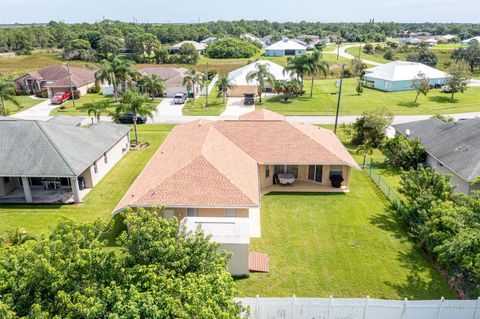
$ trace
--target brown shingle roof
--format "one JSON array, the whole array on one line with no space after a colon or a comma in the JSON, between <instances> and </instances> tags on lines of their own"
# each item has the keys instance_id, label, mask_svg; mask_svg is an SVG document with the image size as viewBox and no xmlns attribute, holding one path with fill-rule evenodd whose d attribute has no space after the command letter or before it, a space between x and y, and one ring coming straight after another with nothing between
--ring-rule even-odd
<instances>
[{"instance_id":1,"label":"brown shingle roof","mask_svg":"<svg viewBox=\"0 0 480 319\"><path fill-rule=\"evenodd\" d=\"M183 68L163 67L146 67L141 69L140 68L140 73L149 75L154 74L164 80L166 84L177 85L183 85L183 80L188 69Z\"/></svg>"},{"instance_id":2,"label":"brown shingle roof","mask_svg":"<svg viewBox=\"0 0 480 319\"><path fill-rule=\"evenodd\" d=\"M255 120L244 119L237 121L215 121L200 120L176 126L135 181L117 206L117 210L129 206L156 206L160 205L190 207L254 207L260 204L258 164L295 164L299 165L318 164L346 165L359 169L358 165L339 140L331 131L308 124L293 124L280 119L269 111L256 112L247 117ZM259 114L262 120L256 120Z\"/></svg>"},{"instance_id":3,"label":"brown shingle roof","mask_svg":"<svg viewBox=\"0 0 480 319\"><path fill-rule=\"evenodd\" d=\"M277 120L282 121L286 118L282 115L263 108L262 109L258 109L252 112L247 113L239 117L240 120Z\"/></svg>"},{"instance_id":4,"label":"brown shingle roof","mask_svg":"<svg viewBox=\"0 0 480 319\"><path fill-rule=\"evenodd\" d=\"M68 68L64 65L54 65L43 68L37 71L31 72L27 74L28 78L31 78L39 80L44 80L51 83L46 84L49 87L60 87L69 86L70 84L68 76ZM95 72L84 68L70 67L72 82L73 86L80 87L95 81Z\"/></svg>"}]
</instances>

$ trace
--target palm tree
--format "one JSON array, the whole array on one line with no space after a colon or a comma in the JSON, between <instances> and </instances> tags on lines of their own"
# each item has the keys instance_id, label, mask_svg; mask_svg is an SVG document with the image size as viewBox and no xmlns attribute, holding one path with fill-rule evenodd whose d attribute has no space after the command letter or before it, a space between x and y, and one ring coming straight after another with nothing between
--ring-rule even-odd
<instances>
[{"instance_id":1,"label":"palm tree","mask_svg":"<svg viewBox=\"0 0 480 319\"><path fill-rule=\"evenodd\" d=\"M358 146L356 153L362 155L363 157L362 167L365 167L366 157L368 155L372 155L373 153L373 147L369 142L365 142L364 144Z\"/></svg>"},{"instance_id":2,"label":"palm tree","mask_svg":"<svg viewBox=\"0 0 480 319\"><path fill-rule=\"evenodd\" d=\"M97 120L97 122L100 122L101 115L110 107L110 102L105 100L104 101L100 101L88 103L87 102L84 106L85 110L86 108L89 116L93 115Z\"/></svg>"},{"instance_id":3,"label":"palm tree","mask_svg":"<svg viewBox=\"0 0 480 319\"><path fill-rule=\"evenodd\" d=\"M110 85L113 86L113 90L114 96L116 103L118 103L118 98L117 94L118 90L118 84L114 70L111 62L107 60L102 60L100 63L100 68L95 74L95 78L98 83L106 82Z\"/></svg>"},{"instance_id":4,"label":"palm tree","mask_svg":"<svg viewBox=\"0 0 480 319\"><path fill-rule=\"evenodd\" d=\"M275 78L273 74L269 71L269 65L267 64L256 63L255 68L256 66L256 70L252 71L249 72L246 77L247 82L256 81L258 82L258 91L260 99L260 103L262 103L262 94L265 88L266 83L270 83L273 86L275 82Z\"/></svg>"},{"instance_id":5,"label":"palm tree","mask_svg":"<svg viewBox=\"0 0 480 319\"><path fill-rule=\"evenodd\" d=\"M132 88L133 82L138 80L141 78L141 74L133 67L132 61L126 59L122 59L117 57L112 60L112 66L115 77L118 82L118 84L122 84L124 88L127 88L127 84L130 89Z\"/></svg>"},{"instance_id":6,"label":"palm tree","mask_svg":"<svg viewBox=\"0 0 480 319\"><path fill-rule=\"evenodd\" d=\"M328 62L324 60L322 60L322 52L319 50L314 50L310 56L308 58L309 65L308 66L308 73L311 75L312 79L310 97L314 96L313 95L313 90L315 78L318 73L322 73L326 79L327 73L328 75L329 66Z\"/></svg>"},{"instance_id":7,"label":"palm tree","mask_svg":"<svg viewBox=\"0 0 480 319\"><path fill-rule=\"evenodd\" d=\"M153 119L153 113L156 109L156 105L148 103L149 101L148 95L139 93L132 90L127 90L124 95L122 100L123 104L121 108L124 112L131 112L133 116L133 122L135 134L135 144L137 145L139 144L138 140L137 121L137 116L147 116Z\"/></svg>"},{"instance_id":8,"label":"palm tree","mask_svg":"<svg viewBox=\"0 0 480 319\"><path fill-rule=\"evenodd\" d=\"M183 85L188 87L186 88L191 88L193 93L192 92L192 97L195 98L195 88L198 84L199 87L203 86L204 80L204 74L194 69L191 69L187 71L185 76L183 80Z\"/></svg>"},{"instance_id":9,"label":"palm tree","mask_svg":"<svg viewBox=\"0 0 480 319\"><path fill-rule=\"evenodd\" d=\"M223 102L225 102L228 91L228 90L233 88L234 86L228 77L227 73L223 75L220 75L218 80L217 81L217 87L218 89L221 93L223 100Z\"/></svg>"},{"instance_id":10,"label":"palm tree","mask_svg":"<svg viewBox=\"0 0 480 319\"><path fill-rule=\"evenodd\" d=\"M310 64L309 57L306 55L302 55L300 56L296 56L288 58L287 62L287 66L284 69L284 73L290 72L294 75L295 75L297 79L300 83L300 95L304 94L303 93L304 81L304 76L309 72L310 68Z\"/></svg>"},{"instance_id":11,"label":"palm tree","mask_svg":"<svg viewBox=\"0 0 480 319\"><path fill-rule=\"evenodd\" d=\"M148 92L150 96L152 101L153 101L154 97L159 95L163 95L165 88L164 80L154 74L150 74L152 75L147 75L142 78L141 83L143 87Z\"/></svg>"},{"instance_id":12,"label":"palm tree","mask_svg":"<svg viewBox=\"0 0 480 319\"><path fill-rule=\"evenodd\" d=\"M2 109L0 111L0 115L7 116L7 112L6 101L10 101L12 103L16 106L20 107L20 103L17 101L16 96L16 88L15 84L7 79L2 77L1 79L0 77L0 97L2 105Z\"/></svg>"},{"instance_id":13,"label":"palm tree","mask_svg":"<svg viewBox=\"0 0 480 319\"><path fill-rule=\"evenodd\" d=\"M35 240L35 237L29 235L27 231L19 227L18 227L13 231L11 231L7 233L4 239L4 243L8 245L19 245L24 243L29 240Z\"/></svg>"}]
</instances>

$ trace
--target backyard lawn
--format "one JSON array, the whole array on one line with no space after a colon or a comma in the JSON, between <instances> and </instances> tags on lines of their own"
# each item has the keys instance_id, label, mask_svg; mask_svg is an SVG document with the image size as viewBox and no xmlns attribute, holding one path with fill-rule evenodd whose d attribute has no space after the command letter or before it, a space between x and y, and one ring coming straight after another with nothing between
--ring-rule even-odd
<instances>
[{"instance_id":1,"label":"backyard lawn","mask_svg":"<svg viewBox=\"0 0 480 319\"><path fill-rule=\"evenodd\" d=\"M205 104L206 100L205 96L198 97L194 100L189 98L183 110L183 115L189 116L190 115L215 116L219 115L225 110L226 106L226 102L223 101L222 97L219 97L219 90L215 87L209 94L208 103L208 107L202 108Z\"/></svg>"},{"instance_id":2,"label":"backyard lawn","mask_svg":"<svg viewBox=\"0 0 480 319\"><path fill-rule=\"evenodd\" d=\"M384 58L383 58L382 54L366 54L363 50L363 45L362 47L360 57L363 59L369 60L375 62L381 63L385 63L392 62L388 60ZM360 47L356 46L355 47L351 47L346 49L345 51L351 55L358 57L359 53L359 48Z\"/></svg>"},{"instance_id":3,"label":"backyard lawn","mask_svg":"<svg viewBox=\"0 0 480 319\"><path fill-rule=\"evenodd\" d=\"M251 250L269 253L270 273L254 273L247 279L239 279L240 296L269 296L285 297L295 295L299 297L365 297L401 299L406 297L410 299L437 299L441 297L452 298L456 297L440 274L425 256L414 247L407 237L399 221L394 218L393 212L389 211L387 202L365 173L354 171L351 181L351 192L346 194L319 194L297 193L270 194L262 197L261 221L262 225L262 238L252 240Z\"/></svg>"},{"instance_id":4,"label":"backyard lawn","mask_svg":"<svg viewBox=\"0 0 480 319\"><path fill-rule=\"evenodd\" d=\"M44 99L34 99L28 96L16 96L16 100L20 103L20 108L9 101L6 101L6 105L8 111L9 109L9 114L12 114L20 112L30 108L44 101Z\"/></svg>"},{"instance_id":5,"label":"backyard lawn","mask_svg":"<svg viewBox=\"0 0 480 319\"><path fill-rule=\"evenodd\" d=\"M372 110L384 106L396 115L437 114L442 114L472 112L478 111L478 101L480 97L480 87L471 87L463 94L457 94L454 101L451 103L449 94L441 93L439 89L432 90L427 96L420 96L418 106L411 106L415 96L415 91L391 92L386 92L365 88L362 94L358 96L355 91L355 79L345 79L340 110L340 115L359 115L366 111ZM336 93L338 89L335 85L335 80L319 80L315 81L313 98L309 96L311 84L311 81L305 80L305 94L299 97L291 96L293 102L284 104L282 95L270 98L264 100L262 104L257 103L257 108L265 108L286 115L334 115L338 97Z\"/></svg>"},{"instance_id":6,"label":"backyard lawn","mask_svg":"<svg viewBox=\"0 0 480 319\"><path fill-rule=\"evenodd\" d=\"M139 137L141 141L146 141L150 143L150 147L139 151L134 151L128 152L125 156L86 197L83 204L75 205L0 205L0 234L17 227L21 227L28 231L29 234L37 236L48 232L50 225L54 225L61 217L68 217L80 222L88 222L99 218L107 220L110 219L112 211L124 194L173 127L170 125L139 125Z\"/></svg>"}]
</instances>

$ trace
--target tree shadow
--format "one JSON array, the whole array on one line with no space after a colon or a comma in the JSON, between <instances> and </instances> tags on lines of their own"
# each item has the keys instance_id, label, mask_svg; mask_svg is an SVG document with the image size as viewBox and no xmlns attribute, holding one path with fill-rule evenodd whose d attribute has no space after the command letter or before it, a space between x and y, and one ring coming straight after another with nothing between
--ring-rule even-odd
<instances>
[{"instance_id":1,"label":"tree shadow","mask_svg":"<svg viewBox=\"0 0 480 319\"><path fill-rule=\"evenodd\" d=\"M437 103L444 103L442 104L451 103L458 103L458 100L454 99L455 100L451 100L450 96L430 96L432 97L428 97L429 101Z\"/></svg>"},{"instance_id":2,"label":"tree shadow","mask_svg":"<svg viewBox=\"0 0 480 319\"><path fill-rule=\"evenodd\" d=\"M414 107L418 107L420 105L419 103L411 102L400 102L396 104L398 105L398 106L414 108Z\"/></svg>"},{"instance_id":3,"label":"tree shadow","mask_svg":"<svg viewBox=\"0 0 480 319\"><path fill-rule=\"evenodd\" d=\"M375 226L383 230L391 233L394 238L401 239L402 244L409 241L408 235L403 227L402 222L393 207L387 207L384 213L379 213L370 217L370 223Z\"/></svg>"}]
</instances>

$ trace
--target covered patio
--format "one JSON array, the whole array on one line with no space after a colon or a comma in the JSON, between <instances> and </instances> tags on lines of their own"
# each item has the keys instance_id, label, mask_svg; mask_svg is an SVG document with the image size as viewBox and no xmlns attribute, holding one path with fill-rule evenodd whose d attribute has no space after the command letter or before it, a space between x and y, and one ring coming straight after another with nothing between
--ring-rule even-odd
<instances>
[{"instance_id":1,"label":"covered patio","mask_svg":"<svg viewBox=\"0 0 480 319\"><path fill-rule=\"evenodd\" d=\"M66 204L75 202L73 195L72 190L68 188L51 189L39 188L31 188L32 203L35 204L58 203ZM17 188L8 194L0 197L0 204L10 204L27 203L26 197L23 188ZM86 188L79 191L81 200L90 192L91 188Z\"/></svg>"},{"instance_id":2,"label":"covered patio","mask_svg":"<svg viewBox=\"0 0 480 319\"><path fill-rule=\"evenodd\" d=\"M321 184L308 181L297 180L290 184L286 185L278 184L273 184L261 190L261 195L263 195L274 192L315 192L322 193L326 192L337 193L345 193L349 192L348 187L344 186L337 188L332 187Z\"/></svg>"}]
</instances>

